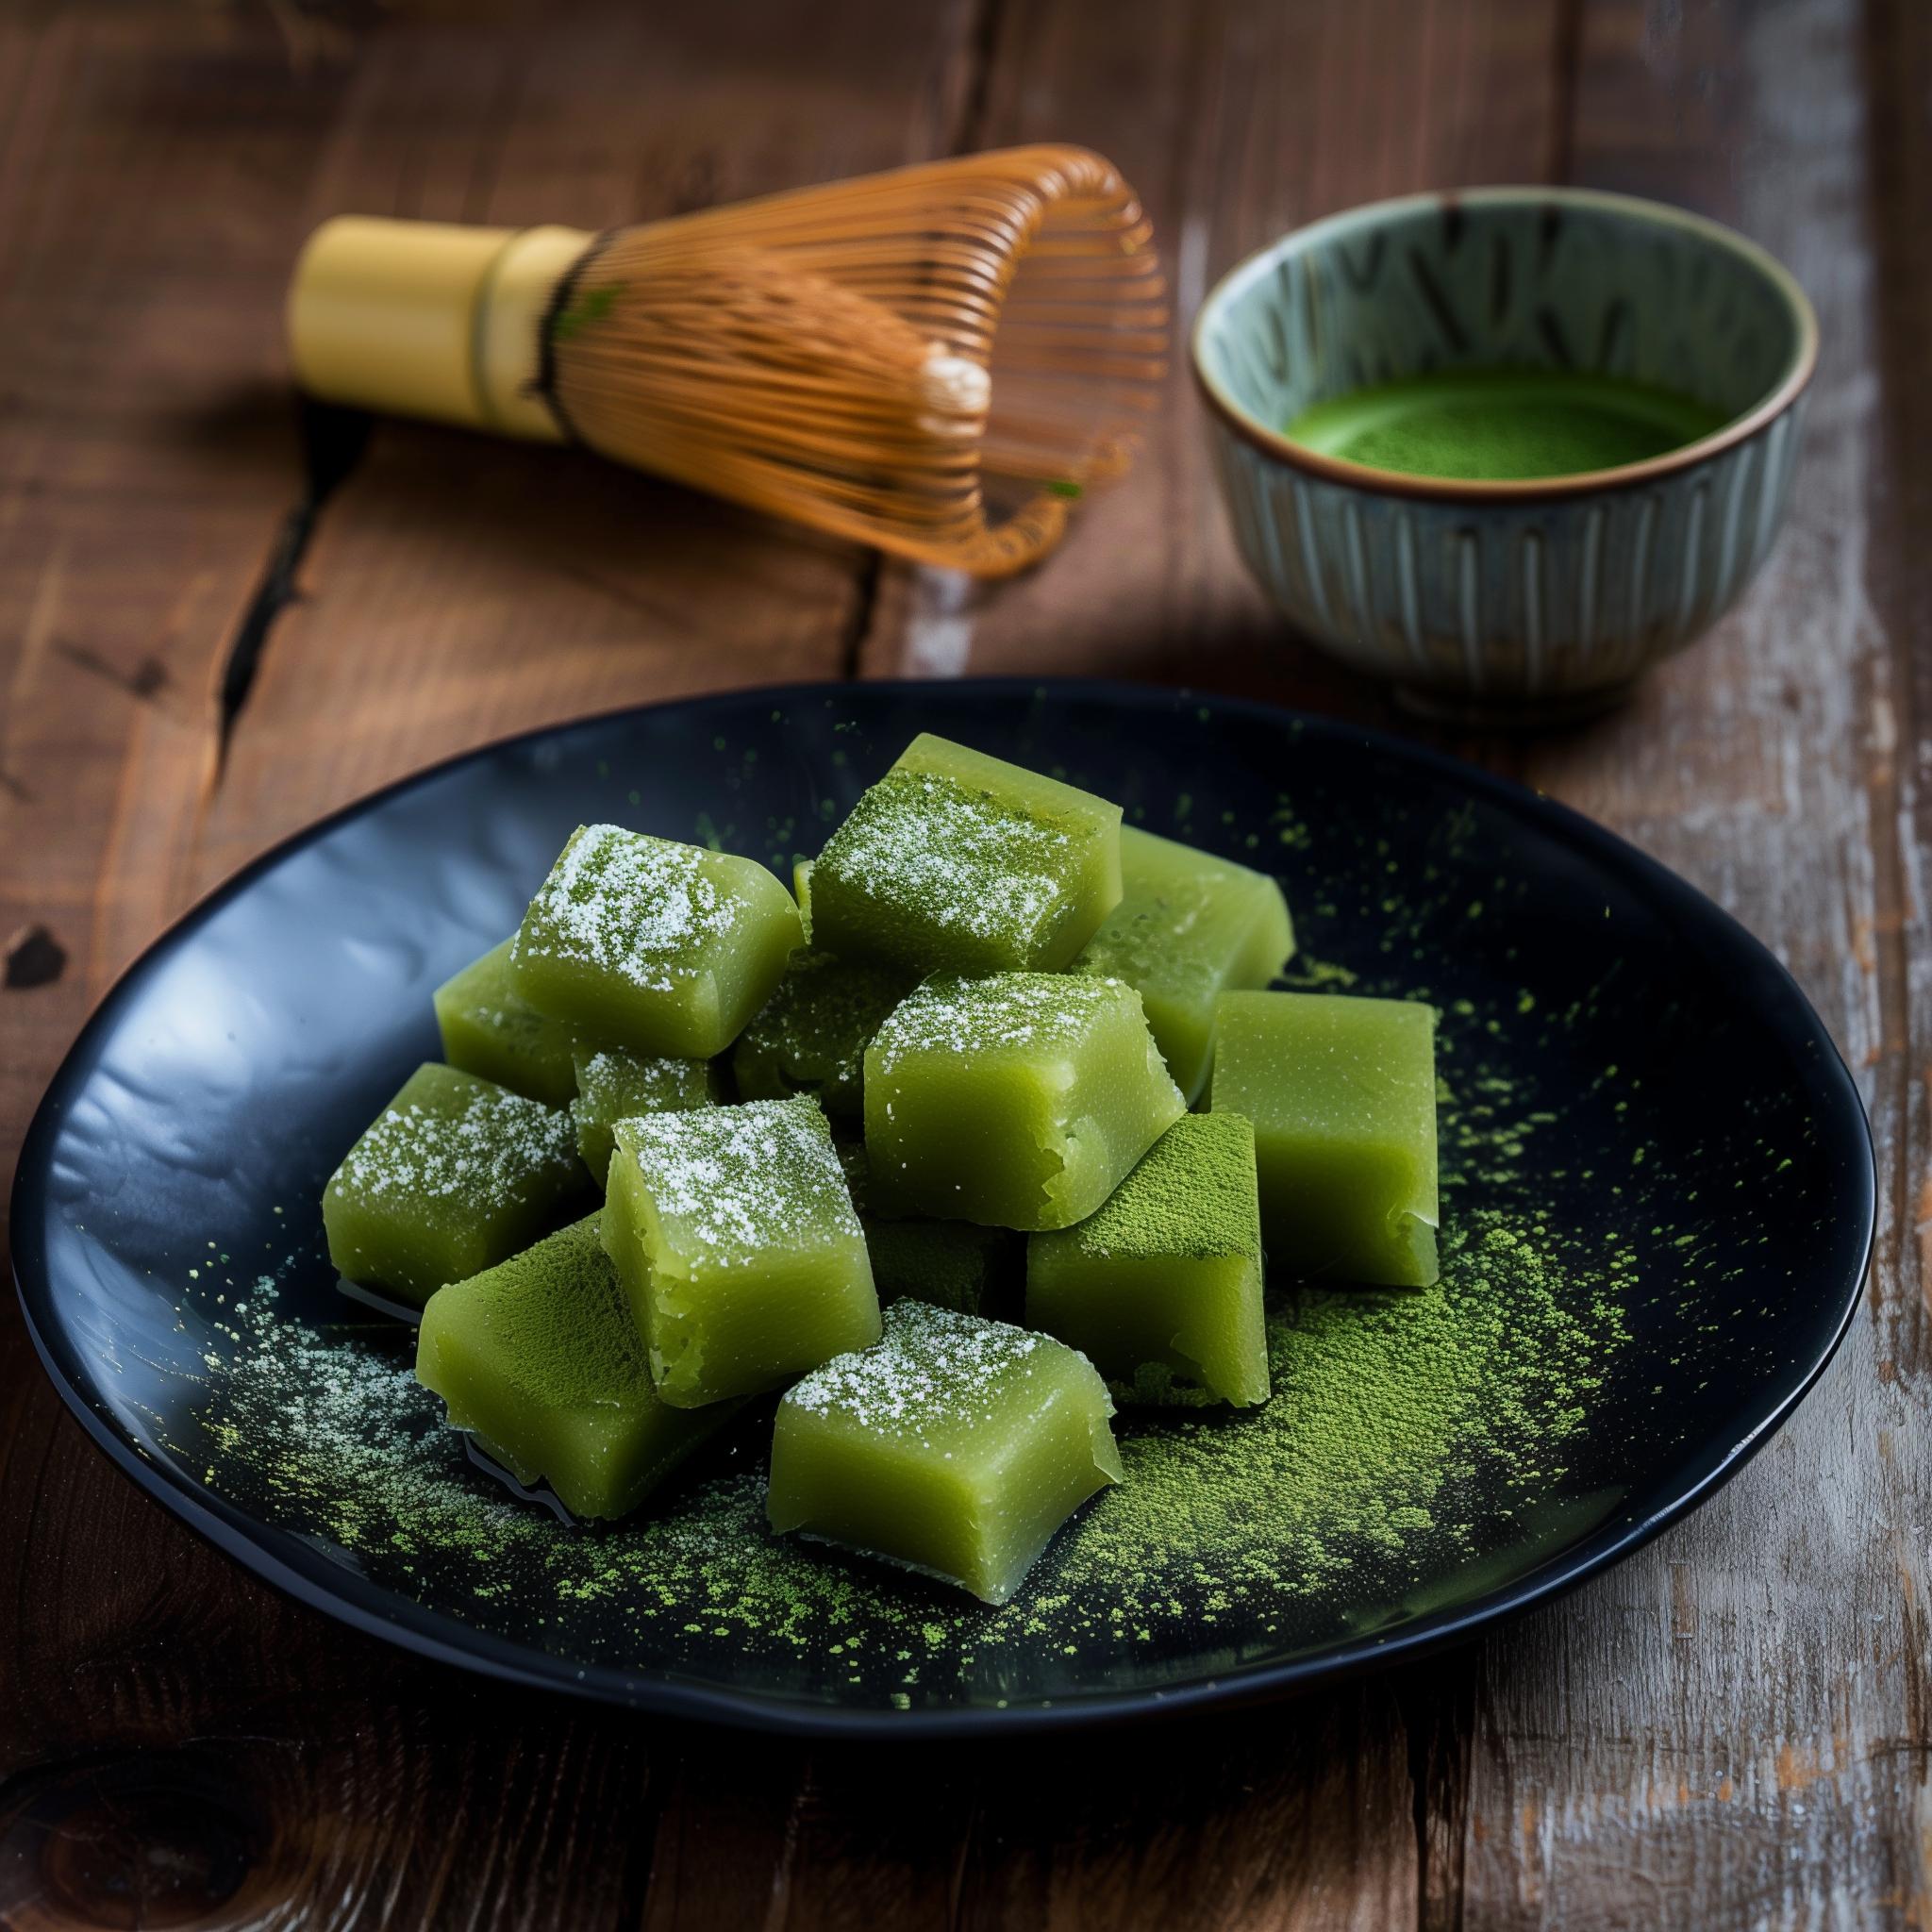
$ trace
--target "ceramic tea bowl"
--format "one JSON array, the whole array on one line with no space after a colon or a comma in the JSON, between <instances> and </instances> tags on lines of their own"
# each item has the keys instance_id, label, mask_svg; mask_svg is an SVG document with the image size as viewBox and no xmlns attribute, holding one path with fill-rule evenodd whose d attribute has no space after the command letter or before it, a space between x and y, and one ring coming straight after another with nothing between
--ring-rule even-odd
<instances>
[{"instance_id":1,"label":"ceramic tea bowl","mask_svg":"<svg viewBox=\"0 0 1932 1932\"><path fill-rule=\"evenodd\" d=\"M1343 212L1295 231L1237 266L1208 296L1192 334L1191 356L1236 539L1249 568L1299 630L1361 672L1392 681L1407 703L1441 714L1533 724L1585 713L1618 700L1646 668L1695 640L1737 597L1768 554L1784 514L1798 441L1800 404L1818 353L1816 317L1796 280L1764 250L1718 224L1659 204L1600 192L1541 188L1497 188L1401 198ZM1653 458L1610 469L1522 481L1455 481L1372 468L1304 448L1282 432L1308 406L1374 384L1441 370L1510 368L1587 370L1674 390L1723 416L1717 431Z\"/></svg>"}]
</instances>

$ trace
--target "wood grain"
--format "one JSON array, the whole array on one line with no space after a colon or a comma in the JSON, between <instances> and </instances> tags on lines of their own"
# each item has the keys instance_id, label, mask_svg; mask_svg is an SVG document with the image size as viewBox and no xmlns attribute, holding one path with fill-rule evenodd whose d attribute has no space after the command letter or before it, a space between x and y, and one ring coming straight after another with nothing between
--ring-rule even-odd
<instances>
[{"instance_id":1,"label":"wood grain","mask_svg":"<svg viewBox=\"0 0 1932 1932\"><path fill-rule=\"evenodd\" d=\"M40 931L0 997L0 1130L15 1144L40 1087L111 974L192 894L296 824L446 751L573 711L775 676L1058 670L1205 682L1381 719L1386 700L1281 632L1242 575L1222 524L1185 375L1177 371L1141 465L1045 570L992 594L821 542L563 453L512 450L424 428L298 419L287 404L275 325L286 264L309 223L338 208L595 224L962 146L1052 135L1102 146L1141 186L1168 247L1184 326L1212 276L1291 223L1382 192L1489 178L1573 178L1684 200L1741 224L1789 258L1817 297L1827 337L1792 529L1749 604L1615 717L1554 739L1460 743L1625 830L1731 907L1791 963L1862 1077L1879 1146L1886 1213L1870 1296L1841 1357L1794 1423L1724 1495L1629 1565L1476 1650L1300 1702L1113 1740L894 1753L759 1743L482 1688L339 1629L251 1583L116 1477L66 1422L8 1311L0 1322L0 1927L736 1925L1824 1926L1930 1924L1924 1400L1932 1202L1932 945L1926 933L1932 715L1928 339L1932 24L1909 1L1339 0L891 7L879 0L677 8L194 8L134 1L0 16L0 937Z\"/></svg>"},{"instance_id":2,"label":"wood grain","mask_svg":"<svg viewBox=\"0 0 1932 1932\"><path fill-rule=\"evenodd\" d=\"M719 506L575 452L522 448L414 425L383 424L355 475L325 509L303 564L300 598L279 624L196 846L196 887L223 874L271 839L401 773L515 728L683 691L841 675L874 566L857 550ZM965 29L956 7L906 12L873 0L824 10L736 5L680 9L670 19L621 5L576 10L566 35L532 8L480 37L458 15L398 19L370 42L342 121L322 159L309 218L334 208L506 223L560 221L591 228L926 157L943 144L948 54Z\"/></svg>"}]
</instances>

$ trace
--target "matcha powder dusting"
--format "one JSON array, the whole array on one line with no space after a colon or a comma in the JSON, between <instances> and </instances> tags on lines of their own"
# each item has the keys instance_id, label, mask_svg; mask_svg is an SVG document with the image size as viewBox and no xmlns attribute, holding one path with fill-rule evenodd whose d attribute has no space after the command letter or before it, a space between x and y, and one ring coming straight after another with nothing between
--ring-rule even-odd
<instances>
[{"instance_id":1,"label":"matcha powder dusting","mask_svg":"<svg viewBox=\"0 0 1932 1932\"><path fill-rule=\"evenodd\" d=\"M1427 1291L1299 1290L1276 1296L1268 1317L1274 1396L1256 1410L1120 1418L1125 1482L1098 1497L1056 1541L1012 1603L992 1610L929 1585L772 1536L762 1515L768 1410L748 1410L718 1457L640 1518L600 1532L569 1527L478 1472L408 1370L408 1338L390 1324L343 1322L324 1329L289 1318L267 1281L251 1296L203 1416L209 1484L327 1548L387 1585L475 1626L542 1643L577 1661L744 1680L747 1654L760 1657L758 1682L820 1697L851 1686L900 1706L1035 1693L1057 1682L1159 1682L1165 1662L1196 1675L1207 1654L1235 1659L1384 1624L1460 1568L1522 1541L1569 1485L1569 1468L1637 1287L1632 1257L1557 1208L1535 1150L1547 1124L1526 1083L1450 1058L1443 1104L1442 1281Z\"/></svg>"},{"instance_id":2,"label":"matcha powder dusting","mask_svg":"<svg viewBox=\"0 0 1932 1932\"><path fill-rule=\"evenodd\" d=\"M1477 1484L1484 1516L1503 1520L1564 1476L1564 1445L1581 1430L1603 1357L1623 1332L1611 1305L1595 1296L1580 1316L1567 1294L1574 1276L1552 1256L1545 1236L1501 1210L1473 1209L1445 1236L1442 1282L1425 1291L1311 1291L1270 1315L1272 1402L1252 1419L1190 1421L1143 1428L1122 1444L1127 1481L1099 1500L1060 1570L1060 1587L1078 1593L1105 1583L1134 1597L1150 1550L1189 1551L1195 1591L1207 1586L1222 1604L1287 1603L1348 1590L1348 1576L1368 1568L1388 1582L1477 1551Z\"/></svg>"}]
</instances>

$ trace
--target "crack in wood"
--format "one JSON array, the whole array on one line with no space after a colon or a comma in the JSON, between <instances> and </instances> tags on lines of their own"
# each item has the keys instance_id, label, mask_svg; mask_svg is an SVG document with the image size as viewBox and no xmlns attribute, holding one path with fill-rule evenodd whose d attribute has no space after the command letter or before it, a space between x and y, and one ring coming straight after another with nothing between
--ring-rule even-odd
<instances>
[{"instance_id":1,"label":"crack in wood","mask_svg":"<svg viewBox=\"0 0 1932 1932\"><path fill-rule=\"evenodd\" d=\"M841 641L840 675L842 680L853 681L858 677L865 642L870 633L877 604L883 570L882 553L868 550L857 568L852 610Z\"/></svg>"},{"instance_id":2,"label":"crack in wood","mask_svg":"<svg viewBox=\"0 0 1932 1932\"><path fill-rule=\"evenodd\" d=\"M151 700L169 685L171 679L165 664L152 655L145 657L131 671L126 671L86 646L57 639L52 647L59 656L142 701Z\"/></svg>"},{"instance_id":3,"label":"crack in wood","mask_svg":"<svg viewBox=\"0 0 1932 1932\"><path fill-rule=\"evenodd\" d=\"M1406 1674L1394 1682L1395 1702L1407 1752L1414 1840L1417 1928L1422 1932L1458 1932L1463 1923L1465 1889L1464 1845L1472 1826L1468 1756L1478 1702L1483 1653L1474 1646L1424 1672Z\"/></svg>"},{"instance_id":4,"label":"crack in wood","mask_svg":"<svg viewBox=\"0 0 1932 1932\"><path fill-rule=\"evenodd\" d=\"M367 445L373 420L367 415L304 398L299 405L306 485L301 498L285 516L254 591L224 655L217 689L217 712L213 772L217 784L225 768L235 727L254 685L275 622L297 595L295 576L312 539L321 508L357 465Z\"/></svg>"},{"instance_id":5,"label":"crack in wood","mask_svg":"<svg viewBox=\"0 0 1932 1932\"><path fill-rule=\"evenodd\" d=\"M6 942L3 984L8 991L25 990L54 983L61 977L69 955L46 924L36 923L18 928Z\"/></svg>"},{"instance_id":6,"label":"crack in wood","mask_svg":"<svg viewBox=\"0 0 1932 1932\"><path fill-rule=\"evenodd\" d=\"M1002 22L1002 0L982 0L971 12L963 40L966 77L953 128L949 132L949 153L959 154L969 153L981 138Z\"/></svg>"},{"instance_id":7,"label":"crack in wood","mask_svg":"<svg viewBox=\"0 0 1932 1932\"><path fill-rule=\"evenodd\" d=\"M1550 116L1551 144L1546 178L1555 185L1567 185L1574 179L1576 134L1584 54L1584 0L1558 0L1552 41L1552 105Z\"/></svg>"}]
</instances>

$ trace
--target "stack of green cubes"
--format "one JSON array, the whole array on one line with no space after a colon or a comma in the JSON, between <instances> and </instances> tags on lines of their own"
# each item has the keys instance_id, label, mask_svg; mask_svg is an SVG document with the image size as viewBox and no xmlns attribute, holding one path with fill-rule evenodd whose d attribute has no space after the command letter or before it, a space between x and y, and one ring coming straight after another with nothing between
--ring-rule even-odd
<instances>
[{"instance_id":1,"label":"stack of green cubes","mask_svg":"<svg viewBox=\"0 0 1932 1932\"><path fill-rule=\"evenodd\" d=\"M575 830L512 935L445 982L434 998L447 1064L422 1067L350 1151L324 1197L331 1257L344 1276L424 1307L416 1373L489 1456L584 1519L627 1514L733 1417L769 1419L771 1524L941 1577L993 1603L1006 1602L1063 1522L1124 1472L1111 1428L1116 1406L1250 1406L1270 1399L1262 1243L1276 1273L1392 1283L1433 1279L1436 1193L1432 1014L1416 1005L1268 991L1295 945L1279 884L1248 867L1123 825L1120 808L1058 780L925 734L913 741L786 888L759 863L607 824Z\"/></svg>"}]
</instances>

